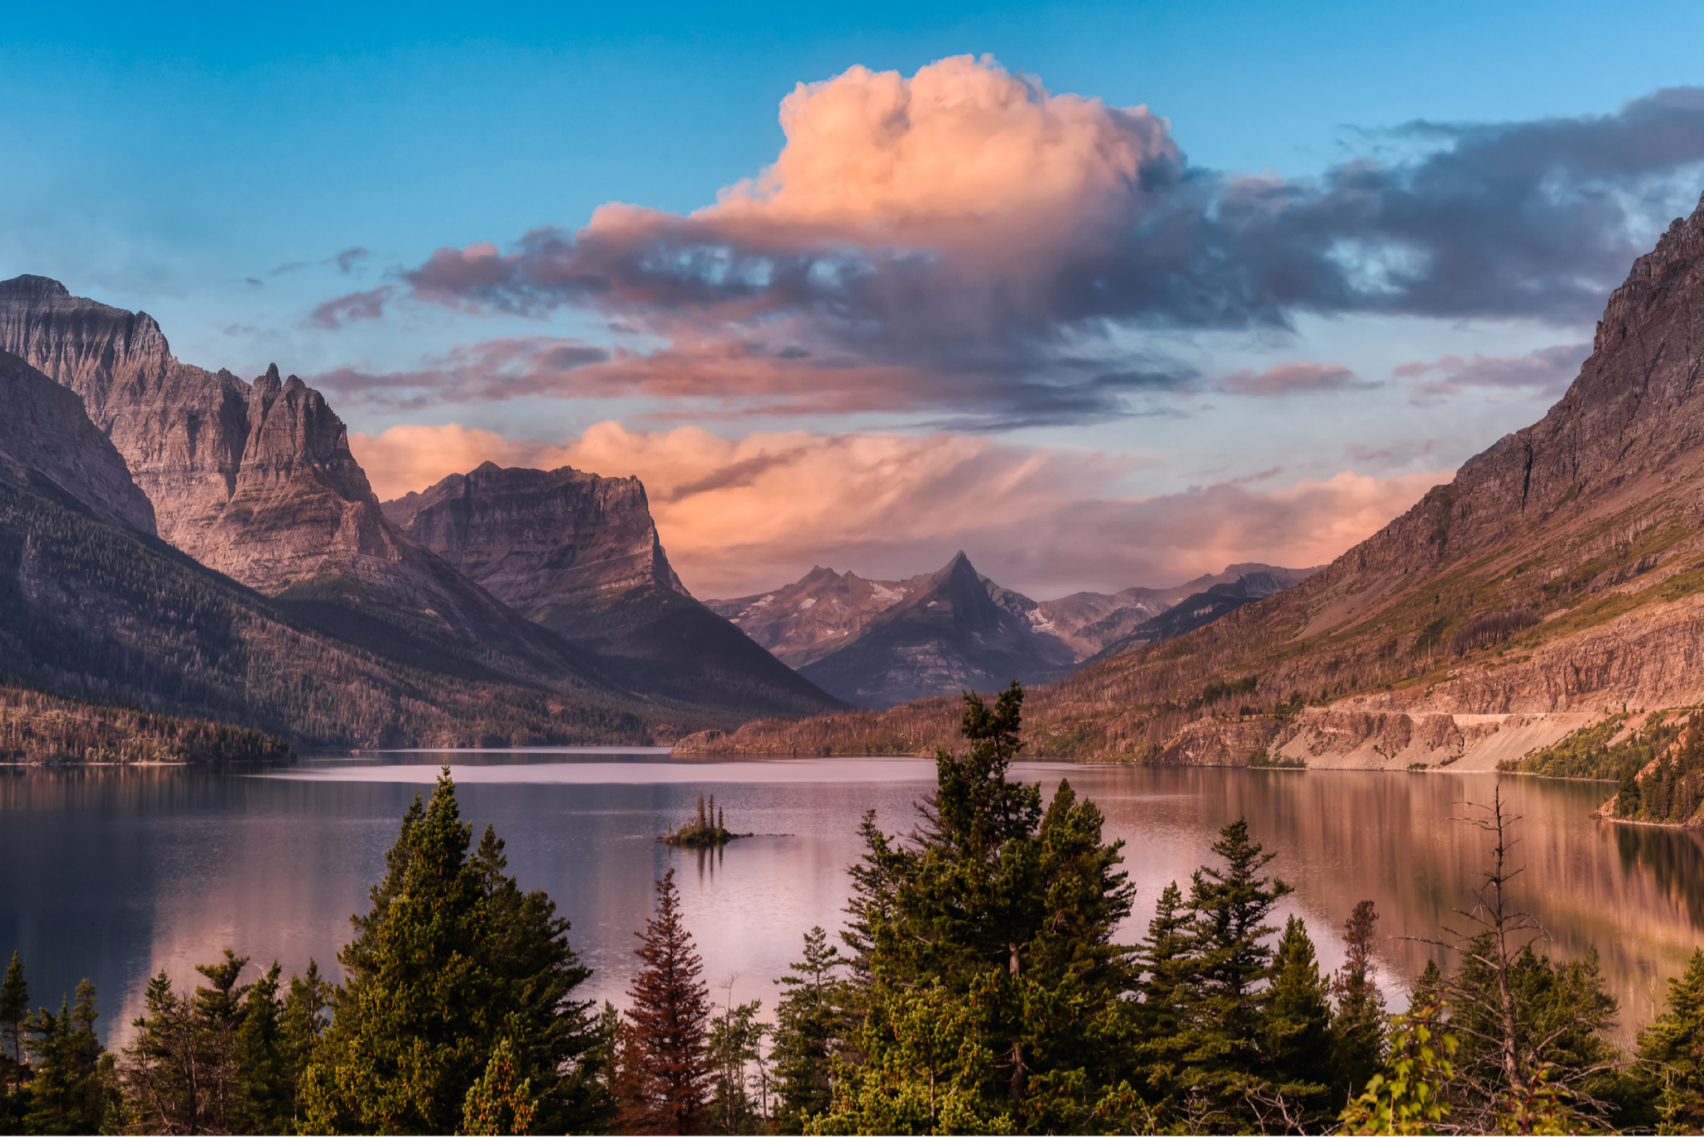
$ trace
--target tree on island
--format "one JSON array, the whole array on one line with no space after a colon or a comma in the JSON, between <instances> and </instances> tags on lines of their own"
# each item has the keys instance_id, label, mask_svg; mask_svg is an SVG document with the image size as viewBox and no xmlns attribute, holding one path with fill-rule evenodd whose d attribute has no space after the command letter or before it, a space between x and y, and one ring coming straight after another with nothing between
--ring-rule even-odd
<instances>
[{"instance_id":1,"label":"tree on island","mask_svg":"<svg viewBox=\"0 0 1704 1137\"><path fill-rule=\"evenodd\" d=\"M644 964L628 993L633 1004L625 1014L618 1050L616 1083L621 1131L642 1134L685 1134L702 1132L713 1073L707 1048L710 1013L707 986L701 978L702 963L679 912L679 896L672 868L656 884L657 908L640 937L642 942L636 953Z\"/></svg>"}]
</instances>

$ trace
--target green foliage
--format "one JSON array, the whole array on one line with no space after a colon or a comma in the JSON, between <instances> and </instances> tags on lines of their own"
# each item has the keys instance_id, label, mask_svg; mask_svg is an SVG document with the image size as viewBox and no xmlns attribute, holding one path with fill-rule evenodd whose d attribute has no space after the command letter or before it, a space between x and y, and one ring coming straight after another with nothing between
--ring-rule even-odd
<instances>
[{"instance_id":1,"label":"green foliage","mask_svg":"<svg viewBox=\"0 0 1704 1137\"><path fill-rule=\"evenodd\" d=\"M853 950L854 991L863 1022L855 1033L865 1073L837 1088L829 1126L879 1130L889 1125L980 1126L1008 1116L1022 1128L1042 1131L1124 1123L1095 1113L1107 1088L1119 1086L1130 1067L1128 995L1135 985L1127 948L1111 943L1112 930L1129 911L1132 893L1117 865L1120 845L1101 842L1101 813L1063 781L1045 810L1039 786L1011 783L1006 772L1018 749L1023 690L1015 683L991 706L968 694L961 733L971 743L968 754L937 753L937 788L921 807L922 823L909 841L894 842L865 820L865 858L854 870L854 898L846 942Z\"/></svg>"},{"instance_id":2,"label":"green foliage","mask_svg":"<svg viewBox=\"0 0 1704 1137\"><path fill-rule=\"evenodd\" d=\"M725 826L725 818L714 806L714 795L710 795L708 813L706 809L705 795L701 792L698 798L696 819L684 824L678 829L671 827L665 836L657 838L660 842L675 847L706 849L720 847L737 838L752 835L729 832Z\"/></svg>"},{"instance_id":3,"label":"green foliage","mask_svg":"<svg viewBox=\"0 0 1704 1137\"><path fill-rule=\"evenodd\" d=\"M725 1134L752 1134L766 1132L768 1076L763 1053L763 1041L771 1028L757 1021L762 1000L753 1000L727 1009L712 1019L706 1042L706 1056L714 1072L710 1114L717 1132Z\"/></svg>"},{"instance_id":4,"label":"green foliage","mask_svg":"<svg viewBox=\"0 0 1704 1137\"><path fill-rule=\"evenodd\" d=\"M93 1031L97 1016L95 987L86 979L77 986L75 1003L69 1007L63 1002L58 1016L40 1008L28 1019L25 1028L32 1073L27 1092L28 1100L23 1132L48 1135L110 1133L124 1123L123 1102L119 1092L112 1055L108 1054Z\"/></svg>"},{"instance_id":5,"label":"green foliage","mask_svg":"<svg viewBox=\"0 0 1704 1137\"><path fill-rule=\"evenodd\" d=\"M87 703L20 688L0 687L0 761L43 763L90 761L113 762L293 762L295 751L281 739L256 730L130 708Z\"/></svg>"},{"instance_id":6,"label":"green foliage","mask_svg":"<svg viewBox=\"0 0 1704 1137\"><path fill-rule=\"evenodd\" d=\"M1517 760L1504 759L1498 769L1553 777L1591 779L1608 781L1626 778L1641 769L1674 741L1686 724L1684 720L1659 711L1647 716L1643 724L1629 732L1626 738L1611 744L1611 740L1622 731L1629 716L1625 713L1615 714L1596 724L1576 730L1551 746L1536 750Z\"/></svg>"},{"instance_id":7,"label":"green foliage","mask_svg":"<svg viewBox=\"0 0 1704 1137\"><path fill-rule=\"evenodd\" d=\"M1290 916L1276 949L1264 1025L1265 1077L1271 1084L1271 1104L1255 1099L1256 1113L1264 1119L1278 1116L1312 1129L1330 1116L1330 1086L1334 1080L1332 1020L1328 980L1319 972L1314 947L1301 920Z\"/></svg>"},{"instance_id":8,"label":"green foliage","mask_svg":"<svg viewBox=\"0 0 1704 1137\"><path fill-rule=\"evenodd\" d=\"M1258 769L1305 769L1307 764L1305 759L1297 757L1271 756L1267 750L1261 749L1252 754L1248 761L1248 767Z\"/></svg>"},{"instance_id":9,"label":"green foliage","mask_svg":"<svg viewBox=\"0 0 1704 1137\"><path fill-rule=\"evenodd\" d=\"M815 1134L887 1133L892 1134L985 1134L1014 1132L1014 1121L997 1091L1000 1076L984 1025L990 1017L986 1003L995 1001L993 977L983 974L963 996L938 983L912 988L879 986L858 1040L867 1060L857 1066L837 1060L833 1106L827 1114L813 1120L806 1131Z\"/></svg>"},{"instance_id":10,"label":"green foliage","mask_svg":"<svg viewBox=\"0 0 1704 1137\"><path fill-rule=\"evenodd\" d=\"M805 934L802 960L789 964L791 974L774 981L785 989L777 1004L773 1048L770 1056L776 1080L775 1120L780 1133L803 1133L807 1119L827 1111L831 1101L831 1060L844 1045L843 1028L846 983L835 975L842 963L837 948L828 944L825 931L819 926Z\"/></svg>"},{"instance_id":11,"label":"green foliage","mask_svg":"<svg viewBox=\"0 0 1704 1137\"><path fill-rule=\"evenodd\" d=\"M1453 1080L1456 1070L1451 1060L1460 1044L1453 1035L1440 1029L1441 1005L1432 1002L1417 1004L1409 1014L1394 1019L1390 1049L1383 1072L1372 1075L1363 1094L1347 1106L1339 1117L1339 1132L1351 1134L1428 1134L1438 1132L1451 1113L1443 1088Z\"/></svg>"},{"instance_id":12,"label":"green foliage","mask_svg":"<svg viewBox=\"0 0 1704 1137\"><path fill-rule=\"evenodd\" d=\"M427 808L416 798L388 855L386 879L372 890L372 910L351 919L357 934L339 956L347 979L332 995L333 1022L306 1075L306 1125L321 1132L449 1132L462 1120L471 1089L490 1070L494 1052L507 1040L514 1084L530 1086L537 1126L553 1130L596 1126L607 1115L602 1080L585 1060L598 1052L596 1027L587 1017L589 1005L570 996L588 974L566 941L567 925L542 893L523 894L507 873L502 843L489 828L476 854L469 856L472 828L460 822L453 784L446 767Z\"/></svg>"},{"instance_id":13,"label":"green foliage","mask_svg":"<svg viewBox=\"0 0 1704 1137\"><path fill-rule=\"evenodd\" d=\"M1664 1009L1638 1037L1639 1071L1664 1133L1693 1133L1704 1131L1704 950L1695 949L1684 974L1669 980L1669 991Z\"/></svg>"},{"instance_id":14,"label":"green foliage","mask_svg":"<svg viewBox=\"0 0 1704 1137\"><path fill-rule=\"evenodd\" d=\"M1197 1123L1210 1129L1237 1130L1258 1122L1252 1102L1278 1096L1262 1043L1272 999L1273 949L1264 942L1276 929L1264 923L1278 901L1292 890L1285 882L1260 875L1274 857L1250 839L1245 819L1226 825L1211 850L1226 863L1223 869L1205 865L1194 874L1188 905L1188 964L1179 993L1181 1016L1179 1041L1185 1104Z\"/></svg>"},{"instance_id":15,"label":"green foliage","mask_svg":"<svg viewBox=\"0 0 1704 1137\"><path fill-rule=\"evenodd\" d=\"M530 1080L520 1077L514 1048L508 1038L502 1038L492 1052L483 1073L469 1090L464 1102L459 1133L473 1135L496 1135L532 1132L535 1110Z\"/></svg>"}]
</instances>

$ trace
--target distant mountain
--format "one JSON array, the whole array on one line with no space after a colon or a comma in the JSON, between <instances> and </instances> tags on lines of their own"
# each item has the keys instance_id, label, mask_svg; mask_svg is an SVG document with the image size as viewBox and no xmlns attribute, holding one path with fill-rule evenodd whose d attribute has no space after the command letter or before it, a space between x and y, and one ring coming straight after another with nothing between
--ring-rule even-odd
<instances>
[{"instance_id":1,"label":"distant mountain","mask_svg":"<svg viewBox=\"0 0 1704 1137\"><path fill-rule=\"evenodd\" d=\"M1064 676L1074 664L1073 652L1058 638L1035 631L1031 623L991 598L989 586L961 551L941 570L922 581L903 598L869 620L853 641L801 668L801 674L835 696L857 705L879 709L927 695L956 693L965 689L987 691L1004 687L1014 678L1031 683Z\"/></svg>"},{"instance_id":2,"label":"distant mountain","mask_svg":"<svg viewBox=\"0 0 1704 1137\"><path fill-rule=\"evenodd\" d=\"M756 714L811 714L842 706L723 618L691 597L667 561L641 483L635 478L606 478L565 467L550 471L504 468L489 462L468 473L449 476L428 489L384 504L385 516L402 531L519 612L594 655L617 683L676 701Z\"/></svg>"},{"instance_id":3,"label":"distant mountain","mask_svg":"<svg viewBox=\"0 0 1704 1137\"><path fill-rule=\"evenodd\" d=\"M211 570L152 535L143 499L109 440L88 418L78 397L14 357L0 355L0 680L76 700L143 707L254 727L317 745L454 745L648 740L668 712L618 690L559 637L533 627L536 651L522 658L447 639L430 650L375 651L371 630L347 612L343 634L318 629L299 618L295 606L266 597ZM683 727L706 721L676 716Z\"/></svg>"},{"instance_id":4,"label":"distant mountain","mask_svg":"<svg viewBox=\"0 0 1704 1137\"><path fill-rule=\"evenodd\" d=\"M778 589L733 600L709 600L704 602L792 667L801 668L851 643L874 618L906 598L931 579L928 573L903 580L869 580L818 566L800 580ZM980 576L991 600L1016 618L1027 622L1034 633L1063 642L1077 663L1106 652L1115 654L1164 636L1152 630L1145 639L1137 635L1139 629L1180 602L1217 586L1251 582L1243 591L1251 598L1267 595L1272 584L1287 588L1317 569L1289 569L1252 563L1229 566L1223 573L1202 576L1171 588L1131 587L1114 594L1080 592L1058 599L1037 601ZM1237 606L1219 601L1221 614Z\"/></svg>"},{"instance_id":5,"label":"distant mountain","mask_svg":"<svg viewBox=\"0 0 1704 1137\"><path fill-rule=\"evenodd\" d=\"M837 574L832 568L814 567L805 577L778 590L732 600L706 600L708 608L726 618L788 665L798 669L826 656L854 640L872 619L901 601L930 579L927 573L902 581L865 580L850 572Z\"/></svg>"},{"instance_id":6,"label":"distant mountain","mask_svg":"<svg viewBox=\"0 0 1704 1137\"><path fill-rule=\"evenodd\" d=\"M1234 576L1230 581L1220 580L1203 591L1191 594L1107 645L1085 662L1095 663L1156 643L1172 639L1204 626L1245 605L1293 587L1317 572L1321 568L1287 569L1261 565L1246 564L1233 566L1223 576Z\"/></svg>"}]
</instances>

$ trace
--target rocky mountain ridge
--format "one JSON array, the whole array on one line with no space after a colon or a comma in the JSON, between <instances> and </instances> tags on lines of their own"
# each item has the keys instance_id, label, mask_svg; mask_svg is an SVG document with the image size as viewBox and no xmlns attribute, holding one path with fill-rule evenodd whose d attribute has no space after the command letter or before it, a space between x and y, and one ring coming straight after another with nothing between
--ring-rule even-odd
<instances>
[{"instance_id":1,"label":"rocky mountain ridge","mask_svg":"<svg viewBox=\"0 0 1704 1137\"><path fill-rule=\"evenodd\" d=\"M1239 764L1261 756L1321 766L1481 769L1550 744L1611 711L1681 707L1704 701L1704 279L1704 205L1674 223L1609 298L1589 357L1567 392L1539 422L1502 438L1378 533L1302 583L1171 641L1089 666L1062 683L1033 692L1025 708L1032 755L1121 757L1165 764ZM763 752L795 745L787 735L811 733L819 751L837 749L836 736L930 744L951 741L950 699L896 708L876 719L847 716L799 727L761 722L694 746Z\"/></svg>"},{"instance_id":2,"label":"rocky mountain ridge","mask_svg":"<svg viewBox=\"0 0 1704 1137\"><path fill-rule=\"evenodd\" d=\"M734 599L705 601L713 610L726 617L791 666L803 667L852 642L875 617L904 600L932 577L928 572L903 580L874 580L817 566L799 580L772 591ZM1036 634L1059 640L1079 663L1104 652L1109 657L1154 641L1158 636L1131 639L1143 625L1187 599L1219 585L1231 585L1250 577L1269 578L1244 589L1250 599L1271 594L1273 582L1295 583L1318 569L1290 569L1253 563L1228 566L1223 573L1205 575L1169 588L1131 587L1112 594L1082 592L1039 602L981 576L991 600L1018 618L1027 621Z\"/></svg>"},{"instance_id":3,"label":"rocky mountain ridge","mask_svg":"<svg viewBox=\"0 0 1704 1137\"><path fill-rule=\"evenodd\" d=\"M552 471L506 468L487 462L469 473L450 475L426 490L384 504L385 516L406 534L526 617L595 655L616 682L686 702L708 703L742 712L814 714L841 706L690 595L669 564L638 478L608 478L563 467Z\"/></svg>"},{"instance_id":4,"label":"rocky mountain ridge","mask_svg":"<svg viewBox=\"0 0 1704 1137\"><path fill-rule=\"evenodd\" d=\"M800 673L842 700L861 706L883 708L923 695L1002 688L1014 678L1034 682L1060 676L1075 662L1069 648L1058 638L1035 631L1030 621L993 600L989 585L961 550L948 564L870 620L851 642L803 667Z\"/></svg>"}]
</instances>

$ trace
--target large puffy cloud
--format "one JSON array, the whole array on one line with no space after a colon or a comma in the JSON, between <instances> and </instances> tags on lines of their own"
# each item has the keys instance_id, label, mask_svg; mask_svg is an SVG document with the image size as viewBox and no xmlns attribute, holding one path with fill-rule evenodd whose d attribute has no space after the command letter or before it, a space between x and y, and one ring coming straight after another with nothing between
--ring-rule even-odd
<instances>
[{"instance_id":1,"label":"large puffy cloud","mask_svg":"<svg viewBox=\"0 0 1704 1137\"><path fill-rule=\"evenodd\" d=\"M353 434L350 443L382 497L393 497L490 460L506 465L579 468L607 475L638 475L644 483L668 553L689 586L700 596L742 596L796 578L818 563L877 577L905 576L940 566L961 546L986 574L1040 598L1072 591L1170 583L1244 559L1299 566L1326 562L1400 513L1448 472L1381 478L1346 472L1261 493L1232 482L1183 493L1144 497L1124 496L1117 487L1141 459L1070 450L1029 449L964 435L822 434L783 431L730 441L695 427L640 433L609 421L564 444L524 441L458 426L402 426L377 435Z\"/></svg>"},{"instance_id":2,"label":"large puffy cloud","mask_svg":"<svg viewBox=\"0 0 1704 1137\"><path fill-rule=\"evenodd\" d=\"M786 143L774 164L688 216L617 203L601 207L580 230L537 229L506 251L489 242L440 250L400 278L415 301L534 314L571 304L647 338L617 366L579 375L632 391L708 376L733 399L773 400L776 388L832 385L832 372L867 369L938 389L932 401L1005 423L1093 418L1122 413L1146 386L1124 387L1106 329L1125 325L1182 328L1283 328L1296 313L1376 312L1449 317L1524 317L1568 325L1591 319L1704 159L1704 90L1664 90L1607 115L1496 124L1407 124L1386 139L1409 158L1349 161L1311 179L1239 176L1191 167L1161 116L1047 89L986 59L954 58L926 66L911 77L857 67L824 82L800 86L781 103ZM313 315L323 324L370 317L392 299L376 292L336 298ZM1141 371L1175 376L1182 368L1162 361Z\"/></svg>"}]
</instances>

